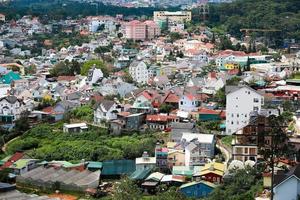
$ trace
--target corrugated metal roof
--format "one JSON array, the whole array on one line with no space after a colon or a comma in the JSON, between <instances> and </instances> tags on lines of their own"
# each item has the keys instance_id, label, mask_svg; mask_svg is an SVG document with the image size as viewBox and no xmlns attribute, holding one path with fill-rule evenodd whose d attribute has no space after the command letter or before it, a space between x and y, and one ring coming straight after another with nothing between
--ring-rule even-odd
<instances>
[{"instance_id":1,"label":"corrugated metal roof","mask_svg":"<svg viewBox=\"0 0 300 200\"><path fill-rule=\"evenodd\" d=\"M148 168L141 170L137 170L131 174L130 178L134 180L144 180L151 172L152 168Z\"/></svg>"},{"instance_id":2,"label":"corrugated metal roof","mask_svg":"<svg viewBox=\"0 0 300 200\"><path fill-rule=\"evenodd\" d=\"M102 175L115 175L130 174L134 172L136 168L134 160L113 160L109 161L105 161L103 162L103 166Z\"/></svg>"}]
</instances>

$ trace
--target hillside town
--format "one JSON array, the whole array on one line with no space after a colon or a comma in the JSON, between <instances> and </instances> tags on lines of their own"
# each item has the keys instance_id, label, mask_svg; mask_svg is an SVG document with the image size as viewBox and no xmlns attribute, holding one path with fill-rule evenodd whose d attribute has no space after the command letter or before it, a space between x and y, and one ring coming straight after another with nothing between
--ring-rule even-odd
<instances>
[{"instance_id":1,"label":"hillside town","mask_svg":"<svg viewBox=\"0 0 300 200\"><path fill-rule=\"evenodd\" d=\"M297 200L300 194L300 46L295 42L290 42L288 47L280 49L267 45L263 37L253 37L258 30L241 30L242 39L228 33L221 35L213 28L201 23L193 26L193 13L188 10L175 11L157 10L148 19L134 18L119 14L115 16L99 15L73 19L47 20L31 15L21 16L18 20L7 19L5 15L0 13L0 142L2 150L0 157L0 199L203 199L229 199L236 194L225 191L240 191L241 195L232 199L283 200Z\"/></svg>"}]
</instances>

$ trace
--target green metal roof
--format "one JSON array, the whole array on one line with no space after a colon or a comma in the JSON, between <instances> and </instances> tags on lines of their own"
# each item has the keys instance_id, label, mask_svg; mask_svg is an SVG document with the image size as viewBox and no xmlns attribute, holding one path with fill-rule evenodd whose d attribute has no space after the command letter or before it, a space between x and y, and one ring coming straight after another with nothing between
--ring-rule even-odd
<instances>
[{"instance_id":1,"label":"green metal roof","mask_svg":"<svg viewBox=\"0 0 300 200\"><path fill-rule=\"evenodd\" d=\"M7 156L0 161L7 162L12 156L13 155L8 155L10 156Z\"/></svg>"},{"instance_id":2,"label":"green metal roof","mask_svg":"<svg viewBox=\"0 0 300 200\"><path fill-rule=\"evenodd\" d=\"M192 177L193 175L194 170L192 166L173 166L172 174L175 175L181 175L188 176Z\"/></svg>"},{"instance_id":3,"label":"green metal roof","mask_svg":"<svg viewBox=\"0 0 300 200\"><path fill-rule=\"evenodd\" d=\"M152 168L148 168L141 170L137 170L132 173L130 177L131 179L136 180L144 180L151 172Z\"/></svg>"},{"instance_id":4,"label":"green metal roof","mask_svg":"<svg viewBox=\"0 0 300 200\"><path fill-rule=\"evenodd\" d=\"M134 172L136 168L134 160L113 160L109 161L105 161L103 162L103 166L102 175L117 175L130 174Z\"/></svg>"},{"instance_id":5,"label":"green metal roof","mask_svg":"<svg viewBox=\"0 0 300 200\"><path fill-rule=\"evenodd\" d=\"M100 169L101 169L103 165L102 162L99 162L89 161L88 166L87 164L87 168Z\"/></svg>"},{"instance_id":6,"label":"green metal roof","mask_svg":"<svg viewBox=\"0 0 300 200\"><path fill-rule=\"evenodd\" d=\"M0 80L0 81L5 84L9 84L13 81L22 79L21 78L20 75L12 71L9 72L1 77Z\"/></svg>"},{"instance_id":7,"label":"green metal roof","mask_svg":"<svg viewBox=\"0 0 300 200\"><path fill-rule=\"evenodd\" d=\"M25 166L29 163L28 162L37 160L35 159L19 159L18 161L14 162L12 166L10 167L16 169L21 169L25 167L27 167Z\"/></svg>"},{"instance_id":8,"label":"green metal roof","mask_svg":"<svg viewBox=\"0 0 300 200\"><path fill-rule=\"evenodd\" d=\"M67 161L58 161L52 160L54 161L49 162L49 164L55 164L56 163L62 165L64 167L71 167L75 164L73 164Z\"/></svg>"}]
</instances>

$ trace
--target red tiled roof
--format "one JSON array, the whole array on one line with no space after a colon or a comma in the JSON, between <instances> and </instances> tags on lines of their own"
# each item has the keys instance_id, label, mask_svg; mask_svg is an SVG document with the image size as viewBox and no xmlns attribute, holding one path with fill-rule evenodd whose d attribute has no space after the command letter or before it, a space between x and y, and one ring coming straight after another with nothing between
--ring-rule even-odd
<instances>
[{"instance_id":1,"label":"red tiled roof","mask_svg":"<svg viewBox=\"0 0 300 200\"><path fill-rule=\"evenodd\" d=\"M171 93L167 94L167 96L164 101L166 103L178 103L179 102L179 98L176 94L169 92Z\"/></svg>"},{"instance_id":2,"label":"red tiled roof","mask_svg":"<svg viewBox=\"0 0 300 200\"><path fill-rule=\"evenodd\" d=\"M209 97L209 95L205 94L197 94L196 97L197 100L202 101L206 101Z\"/></svg>"},{"instance_id":3,"label":"red tiled roof","mask_svg":"<svg viewBox=\"0 0 300 200\"><path fill-rule=\"evenodd\" d=\"M195 96L191 94L187 94L185 95L189 100L193 101L195 98Z\"/></svg>"},{"instance_id":4,"label":"red tiled roof","mask_svg":"<svg viewBox=\"0 0 300 200\"><path fill-rule=\"evenodd\" d=\"M76 80L76 77L74 76L59 76L57 79L57 81L69 81Z\"/></svg>"},{"instance_id":5,"label":"red tiled roof","mask_svg":"<svg viewBox=\"0 0 300 200\"><path fill-rule=\"evenodd\" d=\"M239 69L231 69L230 71L229 69L227 73L230 75L235 75L239 73Z\"/></svg>"},{"instance_id":6,"label":"red tiled roof","mask_svg":"<svg viewBox=\"0 0 300 200\"><path fill-rule=\"evenodd\" d=\"M151 94L147 91L143 91L141 95L143 95L146 99L151 100L152 98Z\"/></svg>"},{"instance_id":7,"label":"red tiled roof","mask_svg":"<svg viewBox=\"0 0 300 200\"><path fill-rule=\"evenodd\" d=\"M177 117L173 115L147 115L146 117L146 121L155 122L168 122L166 121L174 119Z\"/></svg>"},{"instance_id":8,"label":"red tiled roof","mask_svg":"<svg viewBox=\"0 0 300 200\"><path fill-rule=\"evenodd\" d=\"M52 106L48 106L50 107L47 107L43 109L42 110L42 111L47 113L50 114L54 113L54 108Z\"/></svg>"},{"instance_id":9,"label":"red tiled roof","mask_svg":"<svg viewBox=\"0 0 300 200\"><path fill-rule=\"evenodd\" d=\"M0 168L0 170L2 170L9 167L15 162L22 158L24 155L24 153L22 152L17 152L10 158L9 159L9 160L4 163Z\"/></svg>"},{"instance_id":10,"label":"red tiled roof","mask_svg":"<svg viewBox=\"0 0 300 200\"><path fill-rule=\"evenodd\" d=\"M220 111L216 111L216 110L209 109L202 107L200 108L198 109L200 110L198 110L200 114L214 114L219 115L220 113Z\"/></svg>"}]
</instances>

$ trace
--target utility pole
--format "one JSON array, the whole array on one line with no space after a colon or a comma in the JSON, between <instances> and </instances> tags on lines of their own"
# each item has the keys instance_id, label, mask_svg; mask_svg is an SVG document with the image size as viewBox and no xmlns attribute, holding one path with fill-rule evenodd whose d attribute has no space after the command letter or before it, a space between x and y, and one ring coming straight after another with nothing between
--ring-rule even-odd
<instances>
[{"instance_id":1,"label":"utility pole","mask_svg":"<svg viewBox=\"0 0 300 200\"><path fill-rule=\"evenodd\" d=\"M269 134L271 133L265 134L264 132L263 138L267 137L271 137L271 143L269 147L270 147L270 158L271 176L271 200L274 200L274 190L273 192L274 184L274 177L275 173L274 170L275 164L274 160L275 156L275 149L279 146L276 144L275 146L274 136L275 138L276 134ZM274 130L274 128L278 128L280 129L288 127L284 125L283 126L277 125L263 125L264 128L270 128ZM246 137L253 137L253 135L241 134L235 134L238 135ZM257 141L257 145L259 145L258 142L258 138L259 136L258 129L256 133ZM246 126L253 127L258 127L258 125L252 125L250 124ZM266 149L265 147L261 147L261 148ZM265 133L265 130L264 131Z\"/></svg>"},{"instance_id":2,"label":"utility pole","mask_svg":"<svg viewBox=\"0 0 300 200\"><path fill-rule=\"evenodd\" d=\"M274 138L272 134L271 139L271 200L273 200L274 196L274 190L273 192L274 182L274 141L273 137Z\"/></svg>"}]
</instances>

